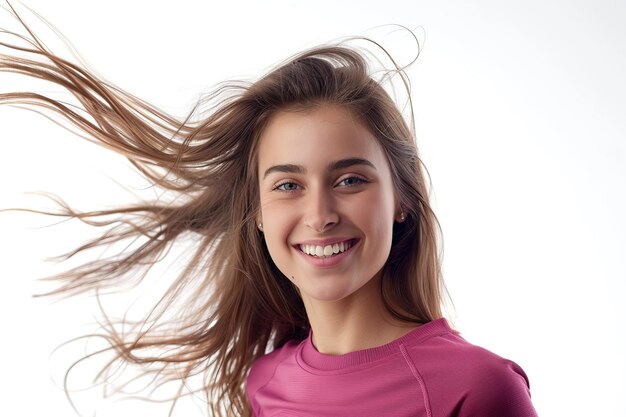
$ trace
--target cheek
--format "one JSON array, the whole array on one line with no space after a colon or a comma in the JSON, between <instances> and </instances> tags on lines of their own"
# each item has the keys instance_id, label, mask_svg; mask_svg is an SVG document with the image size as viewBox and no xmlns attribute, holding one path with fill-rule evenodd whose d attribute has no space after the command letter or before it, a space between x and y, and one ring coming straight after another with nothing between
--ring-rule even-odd
<instances>
[{"instance_id":1,"label":"cheek","mask_svg":"<svg viewBox=\"0 0 626 417\"><path fill-rule=\"evenodd\" d=\"M394 197L386 192L380 192L384 190L379 190L379 192L372 193L364 200L358 202L358 207L352 211L361 219L366 219L373 222L382 228L390 222L393 222L395 208Z\"/></svg>"},{"instance_id":2,"label":"cheek","mask_svg":"<svg viewBox=\"0 0 626 417\"><path fill-rule=\"evenodd\" d=\"M273 202L265 202L261 207L261 214L263 222L264 227L268 232L273 233L280 231L284 227L285 221L282 220L288 215L289 211L284 208L279 202Z\"/></svg>"},{"instance_id":3,"label":"cheek","mask_svg":"<svg viewBox=\"0 0 626 417\"><path fill-rule=\"evenodd\" d=\"M393 196L385 192L373 194L367 202L363 204L358 212L359 220L364 224L368 224L370 237L376 240L378 245L387 246L391 246L395 213L395 204Z\"/></svg>"},{"instance_id":4,"label":"cheek","mask_svg":"<svg viewBox=\"0 0 626 417\"><path fill-rule=\"evenodd\" d=\"M286 210L281 204L273 203L269 203L262 207L261 212L263 224L264 237L269 251L275 263L278 265L280 256L284 254L284 250L287 248L289 235L293 222L290 214L293 210Z\"/></svg>"}]
</instances>

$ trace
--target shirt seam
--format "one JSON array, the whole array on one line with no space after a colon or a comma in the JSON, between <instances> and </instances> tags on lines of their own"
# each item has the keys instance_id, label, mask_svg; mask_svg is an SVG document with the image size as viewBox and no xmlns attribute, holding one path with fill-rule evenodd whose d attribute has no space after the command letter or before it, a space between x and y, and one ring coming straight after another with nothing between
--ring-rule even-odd
<instances>
[{"instance_id":1,"label":"shirt seam","mask_svg":"<svg viewBox=\"0 0 626 417\"><path fill-rule=\"evenodd\" d=\"M271 382L275 375L279 366L283 362L288 359L288 356L284 356L280 361L275 364L274 369L271 376L267 378L266 382L261 385L257 390L256 389L252 395L252 399L258 406L258 402L256 398L257 393L261 391L264 388ZM258 410L259 411L258 416L255 412L255 417L259 417L261 415L260 412L261 410L259 405Z\"/></svg>"},{"instance_id":2,"label":"shirt seam","mask_svg":"<svg viewBox=\"0 0 626 417\"><path fill-rule=\"evenodd\" d=\"M404 359L420 387L422 394L427 417L432 417L432 413L428 393L422 377L409 355L404 344L400 344L399 348L404 358Z\"/></svg>"}]
</instances>

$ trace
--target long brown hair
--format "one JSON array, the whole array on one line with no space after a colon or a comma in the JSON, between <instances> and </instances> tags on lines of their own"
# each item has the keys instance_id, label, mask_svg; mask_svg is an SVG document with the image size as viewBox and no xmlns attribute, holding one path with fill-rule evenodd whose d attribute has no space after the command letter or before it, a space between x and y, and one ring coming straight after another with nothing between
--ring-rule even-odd
<instances>
[{"instance_id":1,"label":"long brown hair","mask_svg":"<svg viewBox=\"0 0 626 417\"><path fill-rule=\"evenodd\" d=\"M378 80L374 79L364 51L348 46L349 41L361 39L382 47L366 38L355 38L317 47L291 57L253 83L231 82L221 84L204 100L211 104L209 112L196 122L191 114L181 121L49 51L14 11L28 34L8 33L16 43L0 43L10 54L0 54L0 72L12 72L49 81L67 89L80 102L81 110L35 92L1 92L0 104L19 104L58 114L92 140L127 157L146 178L179 197L169 204L158 200L106 210L78 212L56 197L61 211L20 210L78 219L93 226L109 228L99 237L64 255L67 259L87 249L139 238L142 246L131 252L89 262L49 278L59 285L48 294L70 295L105 288L143 277L177 239L194 236L198 246L190 260L156 307L147 314L145 320L126 330L107 320L102 333L115 353L114 363L132 363L144 366L147 374L155 373L155 385L205 372L205 391L211 415L250 416L251 412L245 396L245 381L252 363L259 357L293 339L304 340L311 326L296 288L274 265L255 222L259 207L256 148L260 134L275 113L288 108L317 106L323 103L339 104L351 110L380 142L390 165L395 191L408 219L394 227L391 253L382 273L381 296L388 311L396 318L409 323L426 323L442 316L444 287L441 271L439 223L430 206L425 169L417 154L412 113L408 122L383 86L383 81L399 75L410 96L406 74L396 63ZM176 321L163 321L169 311L176 309ZM188 300L182 309L181 298ZM193 282L193 292L186 291Z\"/></svg>"}]
</instances>

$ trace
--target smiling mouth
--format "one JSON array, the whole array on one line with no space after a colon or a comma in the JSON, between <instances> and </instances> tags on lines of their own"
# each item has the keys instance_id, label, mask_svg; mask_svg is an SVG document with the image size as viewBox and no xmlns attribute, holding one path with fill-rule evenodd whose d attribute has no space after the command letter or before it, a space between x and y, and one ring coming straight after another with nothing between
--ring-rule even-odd
<instances>
[{"instance_id":1,"label":"smiling mouth","mask_svg":"<svg viewBox=\"0 0 626 417\"><path fill-rule=\"evenodd\" d=\"M310 256L318 258L329 258L337 255L346 251L352 247L357 241L357 239L352 239L330 245L323 246L317 245L297 245L298 249L302 252Z\"/></svg>"}]
</instances>

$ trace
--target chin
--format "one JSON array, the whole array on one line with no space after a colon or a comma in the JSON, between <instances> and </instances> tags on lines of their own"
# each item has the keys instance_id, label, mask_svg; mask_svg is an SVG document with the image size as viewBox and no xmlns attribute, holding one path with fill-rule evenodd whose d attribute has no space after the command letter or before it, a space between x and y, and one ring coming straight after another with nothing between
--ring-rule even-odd
<instances>
[{"instance_id":1,"label":"chin","mask_svg":"<svg viewBox=\"0 0 626 417\"><path fill-rule=\"evenodd\" d=\"M335 282L325 283L328 285L320 285L318 282L317 285L299 287L301 295L302 296L312 300L330 302L339 301L355 294L359 289L350 288L346 286L337 285L336 280Z\"/></svg>"}]
</instances>

